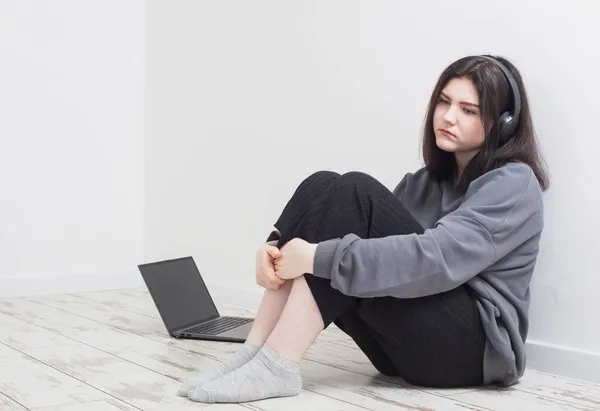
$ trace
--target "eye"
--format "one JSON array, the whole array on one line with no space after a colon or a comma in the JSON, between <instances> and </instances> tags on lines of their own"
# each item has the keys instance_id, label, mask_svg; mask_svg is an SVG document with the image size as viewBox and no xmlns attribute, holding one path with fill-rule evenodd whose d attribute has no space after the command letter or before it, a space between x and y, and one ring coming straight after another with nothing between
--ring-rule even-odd
<instances>
[{"instance_id":1,"label":"eye","mask_svg":"<svg viewBox=\"0 0 600 411\"><path fill-rule=\"evenodd\" d=\"M478 113L474 111L466 108L464 108L463 111L467 114L471 115L475 115Z\"/></svg>"},{"instance_id":2,"label":"eye","mask_svg":"<svg viewBox=\"0 0 600 411\"><path fill-rule=\"evenodd\" d=\"M449 104L449 101L448 101L442 97L441 96L438 100L438 102L442 104L447 105Z\"/></svg>"}]
</instances>

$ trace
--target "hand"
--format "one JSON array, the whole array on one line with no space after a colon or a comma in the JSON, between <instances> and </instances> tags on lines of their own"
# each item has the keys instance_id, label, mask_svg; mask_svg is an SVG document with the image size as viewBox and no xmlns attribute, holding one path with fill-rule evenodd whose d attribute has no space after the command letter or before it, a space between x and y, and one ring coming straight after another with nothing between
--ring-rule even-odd
<instances>
[{"instance_id":1,"label":"hand","mask_svg":"<svg viewBox=\"0 0 600 411\"><path fill-rule=\"evenodd\" d=\"M294 238L285 244L280 250L281 256L275 260L275 275L283 279L292 279L300 276L306 273L311 274L313 271L314 257L316 252L317 244L310 243L300 238Z\"/></svg>"},{"instance_id":2,"label":"hand","mask_svg":"<svg viewBox=\"0 0 600 411\"><path fill-rule=\"evenodd\" d=\"M274 259L281 256L280 250L276 247L272 245L266 245L259 248L256 254L256 280L257 284L267 289L276 290L286 281L280 278L275 275L274 266Z\"/></svg>"}]
</instances>

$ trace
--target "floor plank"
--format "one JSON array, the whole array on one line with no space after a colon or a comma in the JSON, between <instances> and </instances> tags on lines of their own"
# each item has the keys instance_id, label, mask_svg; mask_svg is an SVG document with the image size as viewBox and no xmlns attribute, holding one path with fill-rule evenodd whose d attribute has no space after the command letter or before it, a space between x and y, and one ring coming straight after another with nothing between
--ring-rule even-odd
<instances>
[{"instance_id":1,"label":"floor plank","mask_svg":"<svg viewBox=\"0 0 600 411\"><path fill-rule=\"evenodd\" d=\"M447 398L411 388L407 386L403 386L387 381L328 366L318 363L308 361L301 364L304 387L318 393L372 409L381 410L395 410L399 409L422 410L466 411L467 404L452 398ZM472 409L485 410L484 406Z\"/></svg>"},{"instance_id":2,"label":"floor plank","mask_svg":"<svg viewBox=\"0 0 600 411\"><path fill-rule=\"evenodd\" d=\"M515 386L516 389L536 395L548 397L580 405L589 407L596 410L600 410L600 384L557 376L534 371L528 369L517 386Z\"/></svg>"},{"instance_id":3,"label":"floor plank","mask_svg":"<svg viewBox=\"0 0 600 411\"><path fill-rule=\"evenodd\" d=\"M513 409L521 409L529 411L544 411L548 410L557 411L598 411L598 407L591 407L563 401L558 399L545 396L536 395L513 388L495 389L490 388L486 389L481 389L457 395L451 397L455 399L478 407L485 407L497 411L503 411Z\"/></svg>"},{"instance_id":4,"label":"floor plank","mask_svg":"<svg viewBox=\"0 0 600 411\"><path fill-rule=\"evenodd\" d=\"M194 351L190 351L172 344L163 343L117 329L112 330L102 330L80 333L76 336L77 340L93 346L111 354L162 374L176 380L181 380L190 374L203 371L218 364L217 358L222 358L235 351L221 345L215 344L210 357L205 351L202 355Z\"/></svg>"},{"instance_id":5,"label":"floor plank","mask_svg":"<svg viewBox=\"0 0 600 411\"><path fill-rule=\"evenodd\" d=\"M0 343L17 350L24 351L34 348L66 346L76 344L73 340L58 334L29 323L23 322L11 323L3 324L0 328Z\"/></svg>"},{"instance_id":6,"label":"floor plank","mask_svg":"<svg viewBox=\"0 0 600 411\"><path fill-rule=\"evenodd\" d=\"M110 397L102 392L34 359L26 355L20 357L0 358L0 369L2 373L0 377L0 392L28 408L74 404L98 400L109 399ZM57 347L71 350L73 347ZM51 350L56 348L46 348Z\"/></svg>"},{"instance_id":7,"label":"floor plank","mask_svg":"<svg viewBox=\"0 0 600 411\"><path fill-rule=\"evenodd\" d=\"M148 293L136 292L129 292L126 290L115 290L113 291L100 291L66 295L74 301L93 302L119 309L126 312L131 312L156 318L160 318L160 315Z\"/></svg>"},{"instance_id":8,"label":"floor plank","mask_svg":"<svg viewBox=\"0 0 600 411\"><path fill-rule=\"evenodd\" d=\"M12 399L1 393L0 394L0 411L27 411L29 410L18 403L12 400Z\"/></svg>"},{"instance_id":9,"label":"floor plank","mask_svg":"<svg viewBox=\"0 0 600 411\"><path fill-rule=\"evenodd\" d=\"M174 395L180 383L161 374L121 359L97 349L82 344L75 349L71 347L60 347L56 349L42 349L34 350L31 355L43 362L56 368L107 393L112 397L143 410L162 409L191 409L189 400ZM238 406L228 408L234 410L243 410Z\"/></svg>"},{"instance_id":10,"label":"floor plank","mask_svg":"<svg viewBox=\"0 0 600 411\"><path fill-rule=\"evenodd\" d=\"M283 410L290 411L356 411L375 410L375 408L367 408L355 405L349 402L343 400L339 400L325 396L310 391L304 390L297 396L281 398L274 398L247 403L243 404L248 408L259 411L279 411Z\"/></svg>"},{"instance_id":11,"label":"floor plank","mask_svg":"<svg viewBox=\"0 0 600 411\"><path fill-rule=\"evenodd\" d=\"M0 358L20 357L22 354L18 351L0 342Z\"/></svg>"},{"instance_id":12,"label":"floor plank","mask_svg":"<svg viewBox=\"0 0 600 411\"><path fill-rule=\"evenodd\" d=\"M50 309L46 306L36 302L23 299L13 299L8 302L6 300L4 305L0 305L0 325L3 318L9 317L13 323L21 321L25 321L35 325L38 325L51 330L59 330L66 327L76 332L112 328L111 326L75 315L68 315L66 316L56 315L56 310Z\"/></svg>"},{"instance_id":13,"label":"floor plank","mask_svg":"<svg viewBox=\"0 0 600 411\"><path fill-rule=\"evenodd\" d=\"M114 399L90 402L75 405L71 405L36 408L31 409L31 411L136 411L140 409L127 404L121 401Z\"/></svg>"},{"instance_id":14,"label":"floor plank","mask_svg":"<svg viewBox=\"0 0 600 411\"><path fill-rule=\"evenodd\" d=\"M99 322L103 324L133 332L140 334L146 334L159 336L165 338L169 337L164 325L156 321L156 318L111 306L89 301L84 301L69 295L61 294L63 295L41 296L30 297L26 300L35 302L44 306L60 309L62 311L75 314L81 317Z\"/></svg>"}]
</instances>

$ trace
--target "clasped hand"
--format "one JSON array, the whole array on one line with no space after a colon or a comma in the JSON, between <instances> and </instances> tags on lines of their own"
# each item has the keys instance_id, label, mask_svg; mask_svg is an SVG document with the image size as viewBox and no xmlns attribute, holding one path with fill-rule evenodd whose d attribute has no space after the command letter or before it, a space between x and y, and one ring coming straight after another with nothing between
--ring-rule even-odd
<instances>
[{"instance_id":1,"label":"clasped hand","mask_svg":"<svg viewBox=\"0 0 600 411\"><path fill-rule=\"evenodd\" d=\"M274 265L275 275L282 279L293 279L307 273L312 275L315 254L316 252L317 244L310 243L300 238L294 238L287 243L281 248L279 257L274 260Z\"/></svg>"},{"instance_id":2,"label":"clasped hand","mask_svg":"<svg viewBox=\"0 0 600 411\"><path fill-rule=\"evenodd\" d=\"M294 238L285 245L281 250L271 244L266 245L260 248L257 253L256 264L256 280L257 284L267 289L276 290L288 280L293 279L307 273L312 273L313 268L314 257L317 245L309 243L299 238Z\"/></svg>"}]
</instances>

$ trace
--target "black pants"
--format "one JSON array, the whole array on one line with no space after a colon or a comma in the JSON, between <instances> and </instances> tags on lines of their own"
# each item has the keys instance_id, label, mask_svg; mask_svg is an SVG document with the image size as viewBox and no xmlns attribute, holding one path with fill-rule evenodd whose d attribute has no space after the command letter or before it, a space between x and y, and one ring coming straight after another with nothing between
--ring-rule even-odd
<instances>
[{"instance_id":1,"label":"black pants","mask_svg":"<svg viewBox=\"0 0 600 411\"><path fill-rule=\"evenodd\" d=\"M360 298L345 295L331 287L329 280L309 275L304 275L319 308L326 328L332 322L352 338L378 371L386 375L401 377L411 384L432 387L455 387L481 385L483 380L482 369L485 335L471 290L465 285L444 293L413 299L402 299L390 297ZM354 233L361 238L374 238L400 234L419 233L425 231L389 190L375 179L364 173L353 172L342 175L326 170L312 175L301 183L284 209L275 226L281 232L277 247L282 247L291 239L297 237L313 243Z\"/></svg>"}]
</instances>

